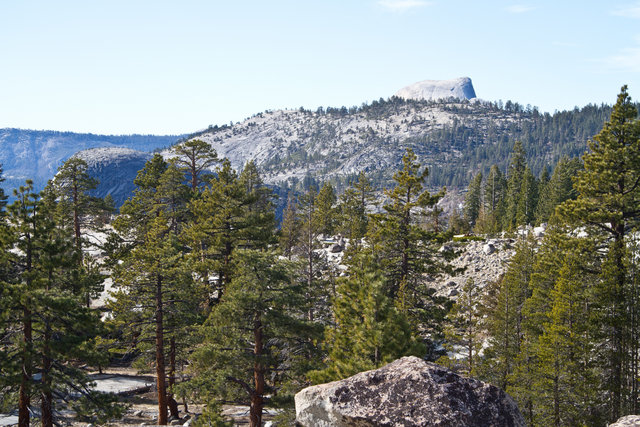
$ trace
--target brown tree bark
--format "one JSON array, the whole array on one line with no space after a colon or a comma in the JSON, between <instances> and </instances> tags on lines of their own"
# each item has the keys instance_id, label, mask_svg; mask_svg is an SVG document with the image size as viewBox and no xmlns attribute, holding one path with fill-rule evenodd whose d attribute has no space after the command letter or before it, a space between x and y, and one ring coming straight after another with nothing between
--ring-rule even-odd
<instances>
[{"instance_id":1,"label":"brown tree bark","mask_svg":"<svg viewBox=\"0 0 640 427\"><path fill-rule=\"evenodd\" d=\"M156 278L156 363L157 388L158 398L158 425L166 425L168 421L167 412L167 400L165 376L164 348L163 343L164 339L163 332L163 310L162 287L162 276L158 274Z\"/></svg>"},{"instance_id":2,"label":"brown tree bark","mask_svg":"<svg viewBox=\"0 0 640 427\"><path fill-rule=\"evenodd\" d=\"M265 391L264 369L260 358L263 353L263 334L261 320L259 316L257 316L254 322L254 326L253 330L254 334L254 354L255 358L254 367L254 389L251 395L250 412L250 427L261 427L261 422L262 412L264 404L264 400L263 396Z\"/></svg>"}]
</instances>

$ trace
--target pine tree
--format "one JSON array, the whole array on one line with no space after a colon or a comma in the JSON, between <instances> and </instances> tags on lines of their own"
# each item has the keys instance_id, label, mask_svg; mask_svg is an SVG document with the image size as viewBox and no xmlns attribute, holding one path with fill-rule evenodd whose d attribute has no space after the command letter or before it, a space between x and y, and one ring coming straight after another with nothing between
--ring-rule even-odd
<instances>
[{"instance_id":1,"label":"pine tree","mask_svg":"<svg viewBox=\"0 0 640 427\"><path fill-rule=\"evenodd\" d=\"M423 344L418 341L406 316L396 308L393 302L386 294L383 273L375 264L374 259L366 253L361 253L352 258L348 277L340 280L332 304L332 311L335 324L325 330L324 346L328 352L328 366L320 371L315 371L309 374L313 382L326 382L345 378L363 371L377 368L400 357L409 355L424 356L426 350Z\"/></svg>"},{"instance_id":2,"label":"pine tree","mask_svg":"<svg viewBox=\"0 0 640 427\"><path fill-rule=\"evenodd\" d=\"M559 160L556 166L551 177L545 186L541 186L539 193L539 199L536 211L536 221L539 223L548 222L555 211L555 208L566 200L574 199L577 197L577 193L573 187L573 179L582 168L582 164L579 158L571 159L564 157Z\"/></svg>"},{"instance_id":3,"label":"pine tree","mask_svg":"<svg viewBox=\"0 0 640 427\"><path fill-rule=\"evenodd\" d=\"M496 298L494 304L486 303L490 312L490 318L488 326L490 334L490 347L486 353L493 366L490 381L508 391L513 384L512 376L516 369L516 358L520 352L524 334L524 324L523 307L530 293L529 287L534 263L534 254L535 242L529 233L529 236L518 241L516 245L516 253L510 261L505 275L498 283Z\"/></svg>"},{"instance_id":4,"label":"pine tree","mask_svg":"<svg viewBox=\"0 0 640 427\"><path fill-rule=\"evenodd\" d=\"M369 179L364 172L360 172L357 179L340 197L340 223L338 229L343 235L349 239L350 243L354 248L358 248L366 233L369 221L368 216L368 206L374 204L375 200L373 193L374 190Z\"/></svg>"},{"instance_id":5,"label":"pine tree","mask_svg":"<svg viewBox=\"0 0 640 427\"><path fill-rule=\"evenodd\" d=\"M482 186L483 178L482 173L478 173L473 179L465 196L463 212L463 216L466 223L468 224L469 230L473 229L480 213L482 190Z\"/></svg>"},{"instance_id":6,"label":"pine tree","mask_svg":"<svg viewBox=\"0 0 640 427\"><path fill-rule=\"evenodd\" d=\"M516 141L513 148L507 173L507 179L505 197L505 211L502 220L502 227L506 230L514 230L517 225L517 214L520 197L526 166L526 154L520 141Z\"/></svg>"},{"instance_id":7,"label":"pine tree","mask_svg":"<svg viewBox=\"0 0 640 427\"><path fill-rule=\"evenodd\" d=\"M192 367L195 375L190 387L210 403L215 399L248 402L250 406L250 426L260 426L264 406L271 396L275 395L295 359L294 348L298 348L300 342L309 342L311 330L306 322L302 320L305 307L304 289L295 278L291 264L278 260L269 252L243 251L237 253L237 272L219 303L214 309L202 328L203 342L194 353Z\"/></svg>"},{"instance_id":8,"label":"pine tree","mask_svg":"<svg viewBox=\"0 0 640 427\"><path fill-rule=\"evenodd\" d=\"M495 233L501 229L501 224L500 222L504 215L506 187L506 182L502 173L497 165L493 165L490 170L485 181L483 192L483 200L474 231L481 233Z\"/></svg>"},{"instance_id":9,"label":"pine tree","mask_svg":"<svg viewBox=\"0 0 640 427\"><path fill-rule=\"evenodd\" d=\"M219 162L216 151L209 144L201 140L196 139L183 142L172 147L172 152L177 156L174 160L176 165L190 176L191 191L197 192L202 181L202 174L211 169L215 164Z\"/></svg>"},{"instance_id":10,"label":"pine tree","mask_svg":"<svg viewBox=\"0 0 640 427\"><path fill-rule=\"evenodd\" d=\"M337 213L335 205L337 200L333 186L328 182L326 182L319 191L316 200L316 215L318 219L320 233L326 236L331 236L335 234Z\"/></svg>"},{"instance_id":11,"label":"pine tree","mask_svg":"<svg viewBox=\"0 0 640 427\"><path fill-rule=\"evenodd\" d=\"M482 346L481 331L482 333L480 304L481 304L480 290L472 279L468 279L468 281L463 285L462 290L453 306L447 315L448 324L445 330L445 336L449 351L455 351L457 346L463 348L466 353L466 365L462 370L466 375L471 376L475 375L478 356Z\"/></svg>"},{"instance_id":12,"label":"pine tree","mask_svg":"<svg viewBox=\"0 0 640 427\"><path fill-rule=\"evenodd\" d=\"M539 425L592 425L601 424L603 420L594 418L599 403L595 385L595 361L592 356L595 343L591 337L589 320L591 291L589 283L597 279L586 272L593 269L588 266L589 260L593 259L593 246L583 239L572 239L573 247L564 252L565 256L554 287L550 294L550 308L537 349L538 367L531 390L535 390L538 416L536 420Z\"/></svg>"},{"instance_id":13,"label":"pine tree","mask_svg":"<svg viewBox=\"0 0 640 427\"><path fill-rule=\"evenodd\" d=\"M294 248L297 244L300 237L300 227L298 221L296 202L294 197L291 192L288 194L286 207L284 213L279 235L279 244L284 256L291 260Z\"/></svg>"},{"instance_id":14,"label":"pine tree","mask_svg":"<svg viewBox=\"0 0 640 427\"><path fill-rule=\"evenodd\" d=\"M91 230L100 231L92 219L103 213L106 208L101 199L92 196L88 193L97 187L98 183L96 179L89 176L87 163L80 158L72 157L59 167L56 175L43 192L43 198L50 198L55 209L60 225L72 230L79 269L79 276L76 280L78 293L84 293L86 306L90 306L91 298L99 294L103 289L102 284L103 278L97 273L94 260L85 257L87 234Z\"/></svg>"},{"instance_id":15,"label":"pine tree","mask_svg":"<svg viewBox=\"0 0 640 427\"><path fill-rule=\"evenodd\" d=\"M403 158L403 168L394 174L395 187L384 192L390 201L384 206L385 213L372 216L374 223L368 233L368 238L388 277L388 294L405 313L418 307L425 291L422 286L423 274L430 271L435 273L438 267L434 262L430 245L433 235L426 232L417 224L420 215L426 215L426 209L433 207L443 195L443 191L432 196L423 186L429 171L416 162L416 155L408 148Z\"/></svg>"},{"instance_id":16,"label":"pine tree","mask_svg":"<svg viewBox=\"0 0 640 427\"><path fill-rule=\"evenodd\" d=\"M627 250L625 241L631 228L637 223L640 216L640 127L637 109L623 86L609 120L589 144L589 151L583 156L584 170L578 174L575 184L578 195L577 199L565 202L559 209L561 214L570 221L599 229L607 235L608 250L604 261L601 282L594 310L600 315L602 323L600 333L606 348L605 363L607 374L605 380L606 397L609 407L609 420L614 421L626 410L629 390L624 386L628 373L625 369L626 359L628 312L627 302L628 274L625 258Z\"/></svg>"},{"instance_id":17,"label":"pine tree","mask_svg":"<svg viewBox=\"0 0 640 427\"><path fill-rule=\"evenodd\" d=\"M516 217L515 221L516 225L529 225L534 223L535 211L538 201L538 182L528 166L527 166L523 175L516 208Z\"/></svg>"},{"instance_id":18,"label":"pine tree","mask_svg":"<svg viewBox=\"0 0 640 427\"><path fill-rule=\"evenodd\" d=\"M97 361L100 357L91 346L91 340L100 330L100 322L97 314L82 305L82 300L74 291L75 281L78 275L77 253L72 234L55 222L55 206L44 202L33 191L32 183L28 180L26 185L13 192L16 200L8 209L6 243L13 249L7 255L7 260L13 267L13 272L4 277L3 290L6 294L8 304L4 319L13 331L10 335L3 337L2 347L9 362L0 387L10 394L13 387L18 388L18 411L19 425L28 426L30 421L30 407L34 399L40 400L42 426L53 426L56 411L54 395L64 396L68 389L77 390L85 403L95 403L88 408L99 417L114 415L109 399L99 398L88 390L89 378L83 370L68 362L72 360L92 363ZM35 372L40 373L40 381L34 381Z\"/></svg>"}]
</instances>

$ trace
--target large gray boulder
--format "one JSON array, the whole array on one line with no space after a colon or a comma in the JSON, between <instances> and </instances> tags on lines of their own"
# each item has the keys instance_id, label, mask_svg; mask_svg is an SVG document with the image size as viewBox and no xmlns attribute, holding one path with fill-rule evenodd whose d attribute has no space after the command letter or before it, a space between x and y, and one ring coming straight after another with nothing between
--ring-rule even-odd
<instances>
[{"instance_id":1,"label":"large gray boulder","mask_svg":"<svg viewBox=\"0 0 640 427\"><path fill-rule=\"evenodd\" d=\"M501 426L525 426L525 422L514 401L504 392L498 388L474 379L462 377L447 369L416 357L404 357L379 369L360 373L343 380L306 388L295 395L296 418L298 425L308 427L424 426Z\"/></svg>"}]
</instances>

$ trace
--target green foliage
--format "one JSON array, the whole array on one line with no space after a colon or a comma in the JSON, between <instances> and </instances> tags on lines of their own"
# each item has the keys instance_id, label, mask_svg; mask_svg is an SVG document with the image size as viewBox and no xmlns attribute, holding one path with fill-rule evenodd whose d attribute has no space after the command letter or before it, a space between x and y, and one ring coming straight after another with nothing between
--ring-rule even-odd
<instances>
[{"instance_id":1,"label":"green foliage","mask_svg":"<svg viewBox=\"0 0 640 427\"><path fill-rule=\"evenodd\" d=\"M191 383L191 390L208 400L212 398L252 403L252 415L259 415L268 395L276 393L288 379L292 363L296 363L298 353L304 350L314 331L304 319L304 289L295 276L292 263L278 260L270 252L238 251L237 271L221 301L213 310L201 329L203 339L193 355L192 369L196 375Z\"/></svg>"},{"instance_id":2,"label":"green foliage","mask_svg":"<svg viewBox=\"0 0 640 427\"><path fill-rule=\"evenodd\" d=\"M323 370L311 372L309 376L314 383L333 381L347 377L363 371L377 368L398 358L409 355L424 356L426 351L424 345L417 340L417 334L412 329L406 315L396 308L393 300L386 295L383 273L376 265L370 254L362 253L352 258L348 277L339 281L332 304L332 310L335 324L325 331L324 346L328 353L327 367Z\"/></svg>"},{"instance_id":3,"label":"green foliage","mask_svg":"<svg viewBox=\"0 0 640 427\"><path fill-rule=\"evenodd\" d=\"M482 173L478 173L473 179L465 196L463 214L464 219L468 226L468 230L473 229L480 213L482 189L482 182L483 178Z\"/></svg>"}]
</instances>

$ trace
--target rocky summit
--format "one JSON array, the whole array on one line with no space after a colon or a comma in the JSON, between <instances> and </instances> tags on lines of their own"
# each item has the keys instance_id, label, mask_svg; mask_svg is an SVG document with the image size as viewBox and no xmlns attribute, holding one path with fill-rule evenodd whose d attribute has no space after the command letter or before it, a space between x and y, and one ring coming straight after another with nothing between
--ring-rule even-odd
<instances>
[{"instance_id":1,"label":"rocky summit","mask_svg":"<svg viewBox=\"0 0 640 427\"><path fill-rule=\"evenodd\" d=\"M474 379L462 377L447 369L416 357L404 357L379 369L360 373L340 381L309 387L296 394L295 399L297 425L306 427L389 426L501 426L524 426L525 422L512 398L498 388Z\"/></svg>"},{"instance_id":2,"label":"rocky summit","mask_svg":"<svg viewBox=\"0 0 640 427\"><path fill-rule=\"evenodd\" d=\"M460 100L467 100L477 98L470 77L462 77L457 79L447 80L424 80L405 87L396 92L395 96L406 99L421 100L435 100L452 98Z\"/></svg>"}]
</instances>

